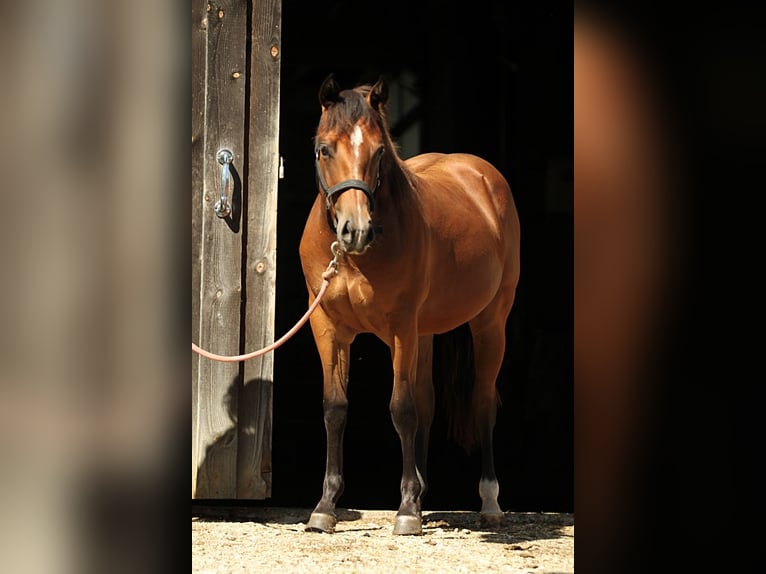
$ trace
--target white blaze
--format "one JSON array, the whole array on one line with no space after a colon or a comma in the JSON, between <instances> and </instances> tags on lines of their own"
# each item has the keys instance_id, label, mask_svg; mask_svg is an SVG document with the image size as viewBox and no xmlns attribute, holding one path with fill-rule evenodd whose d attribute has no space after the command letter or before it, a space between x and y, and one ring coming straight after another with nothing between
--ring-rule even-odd
<instances>
[{"instance_id":1,"label":"white blaze","mask_svg":"<svg viewBox=\"0 0 766 574\"><path fill-rule=\"evenodd\" d=\"M352 146L356 162L357 177L361 178L362 174L359 163L360 153L360 147L363 142L363 134L359 125L355 125L349 140ZM365 215L366 202L357 202L356 207L356 219L357 225L362 225L369 216Z\"/></svg>"},{"instance_id":2,"label":"white blaze","mask_svg":"<svg viewBox=\"0 0 766 574\"><path fill-rule=\"evenodd\" d=\"M359 149L363 141L363 136L362 131L359 125L355 125L352 133L350 139L350 141L353 147L355 157L358 161L359 157Z\"/></svg>"}]
</instances>

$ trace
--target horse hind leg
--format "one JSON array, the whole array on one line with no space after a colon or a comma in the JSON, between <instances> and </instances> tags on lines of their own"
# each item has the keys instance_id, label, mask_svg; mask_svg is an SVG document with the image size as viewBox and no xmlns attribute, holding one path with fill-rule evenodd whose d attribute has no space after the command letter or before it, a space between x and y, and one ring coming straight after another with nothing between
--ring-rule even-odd
<instances>
[{"instance_id":1,"label":"horse hind leg","mask_svg":"<svg viewBox=\"0 0 766 574\"><path fill-rule=\"evenodd\" d=\"M418 416L418 423L415 448L416 465L421 485L421 489L418 506L422 511L422 501L428 489L427 467L430 431L434 415L435 395L434 396L432 361L433 357L433 335L419 337L419 345L415 392L415 399Z\"/></svg>"},{"instance_id":2,"label":"horse hind leg","mask_svg":"<svg viewBox=\"0 0 766 574\"><path fill-rule=\"evenodd\" d=\"M479 492L482 502L480 518L483 526L492 527L500 526L504 520L504 514L498 503L499 486L494 463L493 434L496 421L498 398L496 387L497 379L504 357L506 340L505 331L506 321L512 305L514 292L507 293L501 291L491 304L469 323L473 339L475 368L475 381L471 401L472 417L481 447L482 459L481 477L479 483Z\"/></svg>"},{"instance_id":3,"label":"horse hind leg","mask_svg":"<svg viewBox=\"0 0 766 574\"><path fill-rule=\"evenodd\" d=\"M400 438L402 453L401 503L396 516L393 533L397 535L422 535L422 519L420 511L420 503L423 480L417 467L416 440L419 426L415 387L417 379L417 359L419 343L415 324L411 324L396 330L391 344L393 364L394 379L390 405L390 410L394 426Z\"/></svg>"}]
</instances>

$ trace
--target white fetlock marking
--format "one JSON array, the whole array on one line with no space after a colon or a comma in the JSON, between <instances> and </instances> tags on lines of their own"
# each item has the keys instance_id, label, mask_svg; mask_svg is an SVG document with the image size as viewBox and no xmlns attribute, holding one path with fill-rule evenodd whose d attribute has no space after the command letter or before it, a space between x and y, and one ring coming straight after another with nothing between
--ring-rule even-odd
<instances>
[{"instance_id":1,"label":"white fetlock marking","mask_svg":"<svg viewBox=\"0 0 766 574\"><path fill-rule=\"evenodd\" d=\"M482 513L488 513L502 512L497 502L497 498L499 494L499 483L495 480L487 480L481 479L479 485L479 493L482 500Z\"/></svg>"}]
</instances>

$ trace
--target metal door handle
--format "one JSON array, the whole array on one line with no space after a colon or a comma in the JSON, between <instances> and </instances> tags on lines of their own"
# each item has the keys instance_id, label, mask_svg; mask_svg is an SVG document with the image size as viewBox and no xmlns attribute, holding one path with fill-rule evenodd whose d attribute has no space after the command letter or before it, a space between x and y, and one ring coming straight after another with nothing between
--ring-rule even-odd
<instances>
[{"instance_id":1,"label":"metal door handle","mask_svg":"<svg viewBox=\"0 0 766 574\"><path fill-rule=\"evenodd\" d=\"M228 194L229 183L230 179L230 166L233 160L233 155L231 151L227 149L220 149L217 153L217 160L222 165L221 180L221 195L214 205L214 213L220 218L226 218L231 212L231 203Z\"/></svg>"}]
</instances>

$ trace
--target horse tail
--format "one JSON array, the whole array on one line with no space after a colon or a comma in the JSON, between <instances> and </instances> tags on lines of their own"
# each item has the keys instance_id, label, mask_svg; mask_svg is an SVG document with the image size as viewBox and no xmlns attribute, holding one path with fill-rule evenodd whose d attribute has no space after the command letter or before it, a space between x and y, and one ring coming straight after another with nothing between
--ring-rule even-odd
<instances>
[{"instance_id":1,"label":"horse tail","mask_svg":"<svg viewBox=\"0 0 766 574\"><path fill-rule=\"evenodd\" d=\"M440 390L448 437L453 440L469 454L478 446L478 435L472 405L472 396L475 379L473 344L470 328L467 323L448 332L434 336L433 351L433 371L435 387Z\"/></svg>"}]
</instances>

